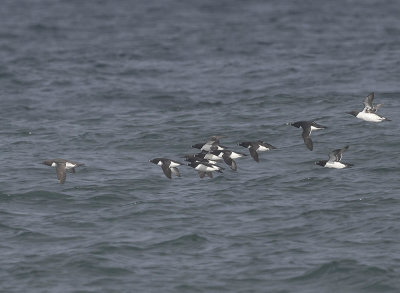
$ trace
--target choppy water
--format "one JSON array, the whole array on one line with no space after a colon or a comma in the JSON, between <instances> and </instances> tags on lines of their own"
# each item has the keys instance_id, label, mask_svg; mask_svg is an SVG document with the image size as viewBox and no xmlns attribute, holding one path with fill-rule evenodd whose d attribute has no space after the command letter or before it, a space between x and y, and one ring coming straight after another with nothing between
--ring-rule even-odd
<instances>
[{"instance_id":1,"label":"choppy water","mask_svg":"<svg viewBox=\"0 0 400 293\"><path fill-rule=\"evenodd\" d=\"M400 292L399 134L400 81L400 7L396 1L272 1L129 1L5 0L0 7L0 207L1 254L0 292ZM149 163L149 159L160 156L181 160L183 155L195 151L189 147L216 134L225 134L222 143L238 151L248 151L235 145L238 141L263 139L279 148L275 151L261 154L258 164L249 157L237 160L238 171L225 170L224 174L200 180L192 168L181 166L182 178L166 179L159 167ZM362 122L344 112L362 109L362 100L370 91L375 91L377 103L385 103L380 112L393 122L377 124ZM55 171L39 162L56 156L86 163L62 185L57 183ZM303 143L300 130L285 124L294 121L315 118L329 129L313 133L314 152L307 151ZM314 161L326 159L329 151L350 144L342 160L356 165L351 169L331 170L314 165Z\"/></svg>"}]
</instances>

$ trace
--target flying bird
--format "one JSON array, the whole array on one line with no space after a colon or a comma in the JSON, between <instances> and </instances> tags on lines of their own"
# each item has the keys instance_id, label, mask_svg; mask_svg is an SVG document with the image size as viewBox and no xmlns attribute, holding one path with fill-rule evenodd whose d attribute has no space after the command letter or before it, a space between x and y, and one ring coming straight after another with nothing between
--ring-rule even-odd
<instances>
[{"instance_id":1,"label":"flying bird","mask_svg":"<svg viewBox=\"0 0 400 293\"><path fill-rule=\"evenodd\" d=\"M201 150L202 151L211 152L209 151L219 150L223 150L227 148L228 147L222 146L219 143L219 139L225 137L223 136L213 136L205 143L198 143L191 146L194 148L196 148Z\"/></svg>"},{"instance_id":2,"label":"flying bird","mask_svg":"<svg viewBox=\"0 0 400 293\"><path fill-rule=\"evenodd\" d=\"M83 163L80 163L68 160L57 158L55 159L51 159L43 161L42 164L56 168L57 179L58 179L60 184L64 184L66 180L66 171L70 172L75 173L75 168L84 165Z\"/></svg>"},{"instance_id":3,"label":"flying bird","mask_svg":"<svg viewBox=\"0 0 400 293\"><path fill-rule=\"evenodd\" d=\"M329 160L322 160L315 162L315 164L321 166L325 167L330 168L340 169L353 166L353 164L346 163L342 163L341 161L343 152L347 150L350 146L345 146L344 148L340 149L333 150L333 151L329 153Z\"/></svg>"},{"instance_id":4,"label":"flying bird","mask_svg":"<svg viewBox=\"0 0 400 293\"><path fill-rule=\"evenodd\" d=\"M257 151L267 151L272 150L277 148L271 145L260 140L258 141L250 141L240 142L238 145L249 149L250 154L255 161L259 163L259 159Z\"/></svg>"},{"instance_id":5,"label":"flying bird","mask_svg":"<svg viewBox=\"0 0 400 293\"><path fill-rule=\"evenodd\" d=\"M173 173L176 176L180 177L180 173L177 167L184 164L177 161L172 160L165 158L156 158L149 161L149 162L153 163L161 167L166 177L170 179L172 178L171 174Z\"/></svg>"},{"instance_id":6,"label":"flying bird","mask_svg":"<svg viewBox=\"0 0 400 293\"><path fill-rule=\"evenodd\" d=\"M384 117L377 114L376 115L377 110L384 104L379 104L375 105L373 104L374 94L372 91L365 99L363 103L364 107L362 111L351 111L346 113L354 116L359 119L370 122L374 122L391 121L390 119Z\"/></svg>"},{"instance_id":7,"label":"flying bird","mask_svg":"<svg viewBox=\"0 0 400 293\"><path fill-rule=\"evenodd\" d=\"M208 177L213 178L213 176L212 172L217 171L215 172L224 173L221 171L223 168L213 164L203 161L197 161L193 160L187 165L191 167L193 167L196 171L197 169L200 178L204 178L206 174Z\"/></svg>"},{"instance_id":8,"label":"flying bird","mask_svg":"<svg viewBox=\"0 0 400 293\"><path fill-rule=\"evenodd\" d=\"M244 156L248 156L245 154L229 150L217 150L210 152L210 153L219 157L220 158L222 158L227 165L230 166L231 169L235 171L237 170L237 165L234 159L240 158Z\"/></svg>"},{"instance_id":9,"label":"flying bird","mask_svg":"<svg viewBox=\"0 0 400 293\"><path fill-rule=\"evenodd\" d=\"M302 136L305 144L310 151L314 150L313 149L313 143L310 137L311 134L313 130L326 129L327 127L318 124L314 121L299 121L297 122L291 123L292 126L299 128L301 127L303 129Z\"/></svg>"}]
</instances>

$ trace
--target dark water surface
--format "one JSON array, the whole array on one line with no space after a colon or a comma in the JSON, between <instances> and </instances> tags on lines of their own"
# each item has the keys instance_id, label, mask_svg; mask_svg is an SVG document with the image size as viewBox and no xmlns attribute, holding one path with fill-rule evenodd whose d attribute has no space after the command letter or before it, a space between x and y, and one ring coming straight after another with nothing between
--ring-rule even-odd
<instances>
[{"instance_id":1,"label":"dark water surface","mask_svg":"<svg viewBox=\"0 0 400 293\"><path fill-rule=\"evenodd\" d=\"M153 1L3 0L0 9L0 212L0 292L400 292L400 185L399 181L400 131L400 6L397 1L204 1ZM235 150L248 152L236 145L239 141L261 139L276 146L278 150L261 154L258 164L248 157L237 160L238 172L227 170L211 179L200 179L192 168L181 166L182 178L166 179L160 168L147 161L160 156L183 161L182 155L195 151L190 146L216 134L224 134L223 144ZM375 91L376 103L385 103L379 112L393 121L385 123L365 123L344 112L361 109L364 96ZM39 162L56 156L86 163L61 186L57 181L55 171ZM328 129L313 133L314 152L305 149L300 131L287 122L316 119ZM351 169L331 170L314 165L314 161L326 159L329 152L350 144L342 160L354 164Z\"/></svg>"}]
</instances>

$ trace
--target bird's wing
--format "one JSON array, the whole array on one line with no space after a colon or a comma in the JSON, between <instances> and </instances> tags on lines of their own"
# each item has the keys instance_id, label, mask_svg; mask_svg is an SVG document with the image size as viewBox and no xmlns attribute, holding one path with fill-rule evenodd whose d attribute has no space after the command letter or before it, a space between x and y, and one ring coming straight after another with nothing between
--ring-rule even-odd
<instances>
[{"instance_id":1,"label":"bird's wing","mask_svg":"<svg viewBox=\"0 0 400 293\"><path fill-rule=\"evenodd\" d=\"M235 161L232 158L231 159L229 155L225 154L224 153L223 158L224 160L227 165L229 165L232 170L236 171L237 169L237 165Z\"/></svg>"},{"instance_id":2,"label":"bird's wing","mask_svg":"<svg viewBox=\"0 0 400 293\"><path fill-rule=\"evenodd\" d=\"M374 110L375 112L384 105L382 104L378 104L374 106Z\"/></svg>"},{"instance_id":3,"label":"bird's wing","mask_svg":"<svg viewBox=\"0 0 400 293\"><path fill-rule=\"evenodd\" d=\"M363 103L364 105L364 110L368 110L373 109L373 104L374 94L373 92L369 94L365 99Z\"/></svg>"},{"instance_id":4,"label":"bird's wing","mask_svg":"<svg viewBox=\"0 0 400 293\"><path fill-rule=\"evenodd\" d=\"M175 176L180 177L180 173L178 169L179 168L173 167L170 168L170 169Z\"/></svg>"},{"instance_id":5,"label":"bird's wing","mask_svg":"<svg viewBox=\"0 0 400 293\"><path fill-rule=\"evenodd\" d=\"M310 151L314 150L313 149L313 143L310 137L311 131L311 127L304 127L303 129L302 136L305 144Z\"/></svg>"},{"instance_id":6,"label":"bird's wing","mask_svg":"<svg viewBox=\"0 0 400 293\"><path fill-rule=\"evenodd\" d=\"M337 162L341 161L343 152L347 150L350 147L348 146L343 147L345 148L333 150L329 155L329 161L332 162Z\"/></svg>"},{"instance_id":7,"label":"bird's wing","mask_svg":"<svg viewBox=\"0 0 400 293\"><path fill-rule=\"evenodd\" d=\"M259 162L259 160L258 153L257 153L255 148L254 148L252 145L249 149L250 154L255 161L258 162Z\"/></svg>"},{"instance_id":8,"label":"bird's wing","mask_svg":"<svg viewBox=\"0 0 400 293\"><path fill-rule=\"evenodd\" d=\"M169 177L167 178L171 179L171 170L166 164L162 164L161 167L166 177Z\"/></svg>"},{"instance_id":9,"label":"bird's wing","mask_svg":"<svg viewBox=\"0 0 400 293\"><path fill-rule=\"evenodd\" d=\"M66 178L66 164L64 163L57 163L56 166L56 170L57 178L60 182L62 185L65 182Z\"/></svg>"}]
</instances>

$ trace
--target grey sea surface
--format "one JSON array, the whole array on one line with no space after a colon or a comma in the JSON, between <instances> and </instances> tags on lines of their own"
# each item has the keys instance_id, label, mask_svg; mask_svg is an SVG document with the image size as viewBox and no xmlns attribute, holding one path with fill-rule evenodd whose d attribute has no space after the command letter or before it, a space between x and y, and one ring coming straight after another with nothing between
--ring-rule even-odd
<instances>
[{"instance_id":1,"label":"grey sea surface","mask_svg":"<svg viewBox=\"0 0 400 293\"><path fill-rule=\"evenodd\" d=\"M0 252L0 292L391 292L400 292L400 185L399 180L400 134L400 6L397 1L358 0L318 1L229 1L27 0L3 0L0 9ZM206 141L211 135L225 135L221 143L237 151L248 153L237 142L262 139L278 148L261 154L259 164L249 156L237 160L238 169L235 173L225 165L225 173L202 179L188 166L179 167L182 177L166 178L159 167L148 162L151 158L162 157L182 161L185 154L197 152L190 145ZM385 103L378 112L393 121L383 123L366 123L345 112L362 109L364 96L375 91L375 103ZM85 163L75 174L68 173L66 183L58 184L55 169L39 163L50 158L63 158ZM314 151L310 152L304 145L300 130L287 124L296 120L314 120L329 128L313 132ZM341 160L354 164L351 169L333 170L315 165L314 161L327 159L329 151L349 145Z\"/></svg>"}]
</instances>

